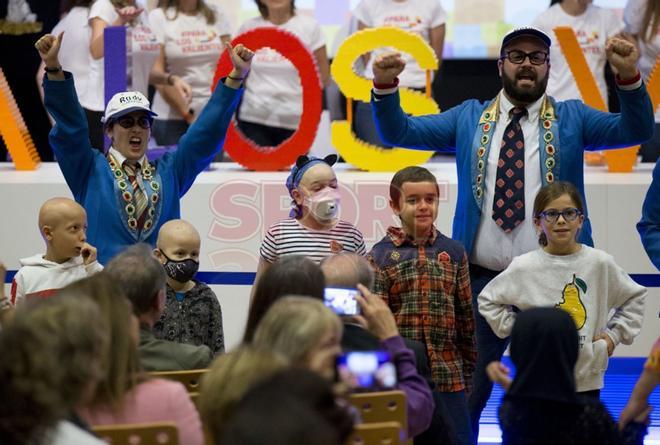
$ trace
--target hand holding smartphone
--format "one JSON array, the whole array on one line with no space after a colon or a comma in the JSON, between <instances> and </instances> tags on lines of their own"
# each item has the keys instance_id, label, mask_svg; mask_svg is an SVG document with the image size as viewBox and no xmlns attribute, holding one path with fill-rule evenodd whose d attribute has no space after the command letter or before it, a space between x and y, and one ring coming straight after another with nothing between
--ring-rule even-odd
<instances>
[{"instance_id":1,"label":"hand holding smartphone","mask_svg":"<svg viewBox=\"0 0 660 445\"><path fill-rule=\"evenodd\" d=\"M371 391L395 388L397 382L396 368L391 361L388 353L384 351L352 351L339 356L337 360L337 365L338 375L341 381L348 385L354 391Z\"/></svg>"},{"instance_id":2,"label":"hand holding smartphone","mask_svg":"<svg viewBox=\"0 0 660 445\"><path fill-rule=\"evenodd\" d=\"M355 297L361 293L358 290L353 288L344 288L328 287L325 288L324 301L325 305L339 315L358 315L360 311L359 305Z\"/></svg>"}]
</instances>

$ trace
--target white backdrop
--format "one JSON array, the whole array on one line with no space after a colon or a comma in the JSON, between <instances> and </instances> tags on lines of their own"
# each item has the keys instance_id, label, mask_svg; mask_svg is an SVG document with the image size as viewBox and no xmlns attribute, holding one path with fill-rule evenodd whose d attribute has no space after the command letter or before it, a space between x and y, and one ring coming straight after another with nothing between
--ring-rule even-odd
<instances>
[{"instance_id":1,"label":"white backdrop","mask_svg":"<svg viewBox=\"0 0 660 445\"><path fill-rule=\"evenodd\" d=\"M288 216L289 200L284 184L288 172L249 173L234 163L213 164L210 171L202 173L182 201L182 217L192 222L202 235L201 271L255 272L259 246L263 233L271 223ZM596 246L611 253L619 264L630 274L657 274L642 248L635 226L639 219L642 202L651 179L651 165L641 165L632 174L608 174L603 169L587 168L585 178L587 196ZM0 164L0 207L3 211L0 221L0 257L12 271L18 269L18 259L46 250L37 230L38 209L46 199L56 196L71 196L57 165L44 163L36 172L16 172L10 164ZM388 184L393 174L360 172L340 164L337 169L342 195L342 218L355 223L363 233L369 248L382 237L387 226L396 223L387 205ZM232 347L240 341L247 313L250 286L242 285L214 285L214 289L222 304L227 347ZM632 346L620 346L614 353L619 356L646 356L660 330L660 287L649 289L643 332ZM436 174L441 186L441 199L437 224L441 231L450 234L456 195L456 176L454 163L429 163L428 167Z\"/></svg>"}]
</instances>

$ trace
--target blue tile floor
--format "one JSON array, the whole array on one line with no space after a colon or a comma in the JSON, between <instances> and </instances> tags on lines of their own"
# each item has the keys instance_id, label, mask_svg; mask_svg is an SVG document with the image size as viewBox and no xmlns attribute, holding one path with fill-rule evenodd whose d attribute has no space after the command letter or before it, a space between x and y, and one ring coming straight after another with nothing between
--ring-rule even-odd
<instances>
[{"instance_id":1,"label":"blue tile floor","mask_svg":"<svg viewBox=\"0 0 660 445\"><path fill-rule=\"evenodd\" d=\"M625 405L641 372L645 359L639 358L631 358L615 357L610 360L608 370L605 376L605 385L601 392L601 399L616 420ZM486 407L483 412L480 422L480 431L479 444L500 443L500 433L497 420L497 408L503 395L502 388L496 385ZM660 389L656 389L651 395L649 403L656 408L651 414L649 429L649 433L645 439L645 445L660 445ZM503 360L511 367L507 356Z\"/></svg>"}]
</instances>

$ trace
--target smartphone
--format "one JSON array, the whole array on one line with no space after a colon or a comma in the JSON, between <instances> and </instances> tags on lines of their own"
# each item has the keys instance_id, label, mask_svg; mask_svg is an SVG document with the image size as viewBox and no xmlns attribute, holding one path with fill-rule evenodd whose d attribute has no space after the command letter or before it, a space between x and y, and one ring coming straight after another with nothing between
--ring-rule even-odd
<instances>
[{"instance_id":1,"label":"smartphone","mask_svg":"<svg viewBox=\"0 0 660 445\"><path fill-rule=\"evenodd\" d=\"M350 387L353 391L369 391L391 389L395 387L397 383L397 378L396 369L390 358L389 354L384 351L352 351L339 356L337 360L337 368L339 379Z\"/></svg>"},{"instance_id":2,"label":"smartphone","mask_svg":"<svg viewBox=\"0 0 660 445\"><path fill-rule=\"evenodd\" d=\"M325 305L339 315L355 315L359 314L359 305L355 297L359 294L359 290L352 288L337 288L330 287L326 288L325 287L324 300Z\"/></svg>"}]
</instances>

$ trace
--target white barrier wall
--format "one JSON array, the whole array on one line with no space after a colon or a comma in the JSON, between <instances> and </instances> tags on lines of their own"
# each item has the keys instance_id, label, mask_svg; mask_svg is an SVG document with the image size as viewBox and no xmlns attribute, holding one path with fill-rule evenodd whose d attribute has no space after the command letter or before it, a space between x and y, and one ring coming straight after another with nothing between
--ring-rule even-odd
<instances>
[{"instance_id":1,"label":"white barrier wall","mask_svg":"<svg viewBox=\"0 0 660 445\"><path fill-rule=\"evenodd\" d=\"M233 163L220 163L200 175L192 188L182 200L182 217L195 225L202 236L201 271L255 272L262 235L271 223L287 217L290 201L284 183L288 172L249 172ZM641 165L631 174L609 174L604 169L587 168L585 174L586 192L596 247L608 251L629 274L658 274L644 252L635 226L640 216L642 202L651 179L652 165ZM37 228L38 209L45 200L57 196L71 196L57 164L45 163L35 172L16 172L11 164L0 164L0 206L3 210L0 220L0 257L12 271L19 267L18 259L45 250ZM363 232L368 249L383 236L388 225L397 224L388 206L388 188L392 173L372 173L357 171L346 165L336 166L342 197L342 218L353 223ZM223 307L226 342L229 349L240 341L247 314L250 285L212 285ZM619 346L614 354L620 356L646 356L660 330L660 287L649 288L644 329L632 346ZM439 179L441 195L437 225L443 233L450 234L457 190L455 167L451 158L448 163L431 163L426 165Z\"/></svg>"}]
</instances>

